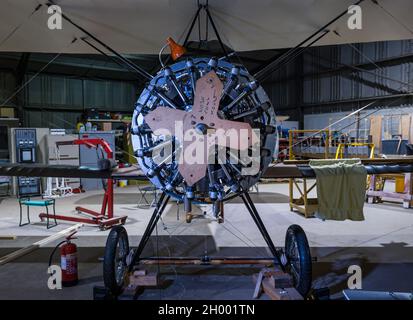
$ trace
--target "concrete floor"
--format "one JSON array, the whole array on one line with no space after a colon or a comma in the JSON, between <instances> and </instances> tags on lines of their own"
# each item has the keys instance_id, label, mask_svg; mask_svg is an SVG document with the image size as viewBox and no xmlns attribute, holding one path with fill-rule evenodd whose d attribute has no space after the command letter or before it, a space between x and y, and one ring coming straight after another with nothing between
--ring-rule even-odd
<instances>
[{"instance_id":1,"label":"concrete floor","mask_svg":"<svg viewBox=\"0 0 413 320\"><path fill-rule=\"evenodd\" d=\"M329 287L336 298L340 296L341 290L346 288L348 265L359 264L363 271L363 289L374 290L413 291L413 209L403 209L401 204L388 203L384 204L365 205L365 222L343 221L323 221L316 218L306 219L288 209L288 184L260 184L260 192L251 195L276 245L283 246L286 228L292 224L300 224L306 232L313 255L318 258L313 271L314 287ZM210 210L206 208L206 216L201 210L191 224L185 223L183 210L174 203L169 203L162 222L158 224L158 241L153 237L146 248L145 255L156 255L156 247L160 255L184 255L197 256L206 252L211 255L234 255L257 256L268 255L265 243L244 206L238 198L225 205L225 224L217 224L209 214ZM81 280L78 286L57 291L50 291L47 287L47 263L52 244L11 263L0 267L0 299L92 299L92 286L102 284L102 267L99 259L102 255L108 231L99 231L96 227L86 226L79 231L76 242L79 247L79 273ZM255 266L239 267L162 267L161 272L166 282L165 289L146 289L139 299L250 299L254 290L251 275L259 269ZM0 256L27 245L68 227L68 223L63 223L47 231L44 223L38 221L37 215L40 211L35 208L31 210L32 226L18 227L18 205L15 198L2 198L0 202L0 235L16 235L18 239L11 241L0 241ZM136 186L116 189L115 208L116 215L129 215L126 226L132 246L137 245L153 209L137 209L139 198ZM58 214L76 214L73 207L80 205L99 211L102 196L101 192L88 192L84 194L55 200Z\"/></svg>"}]
</instances>

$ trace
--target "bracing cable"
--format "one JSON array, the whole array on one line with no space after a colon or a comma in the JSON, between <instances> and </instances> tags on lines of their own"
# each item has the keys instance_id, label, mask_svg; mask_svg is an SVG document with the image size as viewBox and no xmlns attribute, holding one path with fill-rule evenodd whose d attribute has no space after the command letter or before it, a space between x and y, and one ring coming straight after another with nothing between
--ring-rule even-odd
<instances>
[{"instance_id":1,"label":"bracing cable","mask_svg":"<svg viewBox=\"0 0 413 320\"><path fill-rule=\"evenodd\" d=\"M348 13L347 9L323 26L293 48L290 49L279 57L277 57L274 61L270 61L267 65L264 66L254 74L254 78L260 81L265 80L273 72L273 68L277 66L284 60L296 52L299 48L307 43L312 39L317 36L320 32L328 30L329 27ZM364 0L360 0L353 4L356 5L360 5Z\"/></svg>"},{"instance_id":2,"label":"bracing cable","mask_svg":"<svg viewBox=\"0 0 413 320\"><path fill-rule=\"evenodd\" d=\"M380 2L376 0L372 0L372 2L378 6L381 9L388 15L396 22L406 30L410 33L413 34L413 30L402 21L393 14L379 3Z\"/></svg>"},{"instance_id":3,"label":"bracing cable","mask_svg":"<svg viewBox=\"0 0 413 320\"><path fill-rule=\"evenodd\" d=\"M25 25L25 24L42 6L42 4L38 4L32 12L27 16L25 20L22 21L11 30L0 42L0 47L17 32L21 27Z\"/></svg>"},{"instance_id":4,"label":"bracing cable","mask_svg":"<svg viewBox=\"0 0 413 320\"><path fill-rule=\"evenodd\" d=\"M22 90L28 85L39 75L51 64L62 55L65 49L74 43L77 39L78 38L74 38L62 51L58 53L45 65L36 73L28 80L24 83L16 90L12 93L12 95L5 99L3 102L0 106L0 107L4 106L12 99Z\"/></svg>"}]
</instances>

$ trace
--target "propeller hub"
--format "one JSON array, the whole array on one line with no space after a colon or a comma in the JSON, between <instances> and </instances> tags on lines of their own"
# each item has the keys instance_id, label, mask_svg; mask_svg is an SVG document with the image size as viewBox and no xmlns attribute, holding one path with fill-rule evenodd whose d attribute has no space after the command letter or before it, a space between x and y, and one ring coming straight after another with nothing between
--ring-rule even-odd
<instances>
[{"instance_id":1,"label":"propeller hub","mask_svg":"<svg viewBox=\"0 0 413 320\"><path fill-rule=\"evenodd\" d=\"M206 124L203 123L199 123L195 125L195 130L198 134L202 135L206 135L209 128Z\"/></svg>"}]
</instances>

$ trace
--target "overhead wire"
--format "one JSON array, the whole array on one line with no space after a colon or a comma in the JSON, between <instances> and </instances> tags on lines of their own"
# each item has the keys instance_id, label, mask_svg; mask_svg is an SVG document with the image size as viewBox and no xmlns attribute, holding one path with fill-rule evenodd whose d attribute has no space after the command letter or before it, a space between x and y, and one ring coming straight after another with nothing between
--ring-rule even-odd
<instances>
[{"instance_id":1,"label":"overhead wire","mask_svg":"<svg viewBox=\"0 0 413 320\"><path fill-rule=\"evenodd\" d=\"M32 12L22 21L13 28L0 42L0 47L17 32L20 28L24 26L27 22L35 13L39 11L39 10L43 5L39 3L38 4Z\"/></svg>"},{"instance_id":2,"label":"overhead wire","mask_svg":"<svg viewBox=\"0 0 413 320\"><path fill-rule=\"evenodd\" d=\"M283 151L285 154L291 149L303 143L308 140L325 131L330 129L333 125L334 126L348 118L356 114L358 114L363 110L373 105L379 101L381 99L377 99L358 109L343 117L331 124L322 129L319 130L306 137L298 142L284 149ZM336 131L341 131L353 125L359 121L377 112L383 108L377 108L377 109L366 116L362 117L363 118L356 119L348 125L347 126L336 129ZM402 96L393 101L394 104L407 96ZM408 86L413 85L413 80L412 83L407 83ZM413 92L409 92L410 93L413 97Z\"/></svg>"},{"instance_id":3,"label":"overhead wire","mask_svg":"<svg viewBox=\"0 0 413 320\"><path fill-rule=\"evenodd\" d=\"M232 51L233 52L228 53L227 56L223 56L223 58L230 58L231 56L235 56L238 61L239 64L241 65L245 65L243 61L241 56L239 54L235 49L233 45L229 39L226 35L226 34L222 32L222 30L221 29L220 35L222 35L224 39L225 42Z\"/></svg>"},{"instance_id":4,"label":"overhead wire","mask_svg":"<svg viewBox=\"0 0 413 320\"><path fill-rule=\"evenodd\" d=\"M327 30L324 30L323 33L304 47L302 47L296 50L289 55L283 60L288 59L285 61L281 62L276 66L274 66L271 72L273 75L273 73L278 71L282 68L286 66L290 63L292 62L302 54L309 48L311 47L320 40L327 35L331 31Z\"/></svg>"},{"instance_id":5,"label":"overhead wire","mask_svg":"<svg viewBox=\"0 0 413 320\"><path fill-rule=\"evenodd\" d=\"M245 240L238 235L236 233L225 226L225 223L223 223L217 224L220 226L239 240L243 243L248 247L254 249L260 256L262 253L259 248L260 248L255 242L232 223L228 218L229 217L225 217L225 222L228 222L231 226L233 228L242 236L246 239L246 240ZM216 218L211 215L207 215L210 216L211 220L216 221ZM250 243L246 241L247 239Z\"/></svg>"},{"instance_id":6,"label":"overhead wire","mask_svg":"<svg viewBox=\"0 0 413 320\"><path fill-rule=\"evenodd\" d=\"M149 81L155 78L145 70L139 66L129 59L123 56L118 52L102 41L83 27L76 23L69 17L64 13L60 13L61 17L66 21L89 37L101 46L113 54L118 59L124 64L124 66L129 68L135 71L140 76L142 80ZM54 0L49 0L46 4L48 6L56 5L55 4ZM109 55L104 54L107 56Z\"/></svg>"},{"instance_id":7,"label":"overhead wire","mask_svg":"<svg viewBox=\"0 0 413 320\"><path fill-rule=\"evenodd\" d=\"M245 242L243 243L247 244L247 246L253 249L255 249L255 251L261 255L262 253L260 247L249 237L238 228L226 217L224 222L228 222L232 227L252 244L252 246ZM226 228L223 223L222 225L221 223L222 227ZM228 228L227 231L229 231L230 232ZM266 254L262 255L265 256L265 255Z\"/></svg>"},{"instance_id":8,"label":"overhead wire","mask_svg":"<svg viewBox=\"0 0 413 320\"><path fill-rule=\"evenodd\" d=\"M408 91L411 85L411 84L408 83L385 75L378 74L372 71L368 70L365 69L358 66L350 65L340 62L329 59L319 56L320 59L325 60L331 61L343 67L353 69L360 72L364 72L370 74L371 74L379 78L385 79L390 81L405 85ZM354 50L366 59L377 68L381 71L385 70L384 69L377 65L377 63L372 60L365 55L357 48L353 45L349 43L346 45L348 45ZM332 32L337 36L344 39L341 34L336 31Z\"/></svg>"},{"instance_id":9,"label":"overhead wire","mask_svg":"<svg viewBox=\"0 0 413 320\"><path fill-rule=\"evenodd\" d=\"M410 33L413 34L413 30L408 26L400 19L398 18L382 5L380 4L378 0L370 0L375 4L381 9L397 23Z\"/></svg>"},{"instance_id":10,"label":"overhead wire","mask_svg":"<svg viewBox=\"0 0 413 320\"><path fill-rule=\"evenodd\" d=\"M38 76L50 65L64 53L65 49L66 49L75 42L77 41L77 38L74 38L69 44L64 47L61 52L58 53L45 65L28 80L25 82L7 98L6 98L0 106L0 107L4 106L12 99L22 90L28 85Z\"/></svg>"},{"instance_id":11,"label":"overhead wire","mask_svg":"<svg viewBox=\"0 0 413 320\"><path fill-rule=\"evenodd\" d=\"M321 31L327 31L329 27L348 13L347 9L343 11L343 12L320 28L308 37L302 41L293 48L290 49L274 60L268 63L260 69L253 75L256 80L262 81L269 77L273 73L273 68L277 66L285 59L286 59L293 54L312 39L318 35ZM357 5L361 4L364 0L360 0L352 5Z\"/></svg>"},{"instance_id":12,"label":"overhead wire","mask_svg":"<svg viewBox=\"0 0 413 320\"><path fill-rule=\"evenodd\" d=\"M344 120L353 115L369 107L379 101L380 99L374 101L355 111L324 128L310 135L289 147L284 149L283 152L286 153L292 148L303 143L319 134ZM413 95L413 92L409 90L413 83L407 82L402 81L385 76L377 74L368 70L358 67L350 66L337 62L343 66L357 69L361 72L373 73L375 76L390 80L402 84L399 90L407 90L406 94ZM408 28L393 15L382 6L375 0L371 1L376 4L400 24L406 28ZM364 118L358 119L346 126L342 128L336 130L340 131L347 128L353 125L358 121ZM355 47L351 45L352 48L364 57L366 56L359 50ZM400 100L406 96L403 96L396 99L393 103ZM333 33L339 37L343 37L336 31ZM370 61L381 70L384 70L378 66L375 62ZM374 113L381 109L376 109L376 110L367 115L369 116ZM413 33L409 28L408 30Z\"/></svg>"}]
</instances>

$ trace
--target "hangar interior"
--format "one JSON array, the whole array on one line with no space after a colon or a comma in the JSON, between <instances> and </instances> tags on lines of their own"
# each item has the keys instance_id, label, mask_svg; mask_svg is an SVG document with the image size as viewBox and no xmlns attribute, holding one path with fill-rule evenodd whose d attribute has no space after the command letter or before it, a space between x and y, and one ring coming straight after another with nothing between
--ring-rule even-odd
<instances>
[{"instance_id":1,"label":"hangar interior","mask_svg":"<svg viewBox=\"0 0 413 320\"><path fill-rule=\"evenodd\" d=\"M40 17L22 19L34 8L20 1L8 5L12 16L0 24L0 154L0 167L10 164L94 168L104 159L112 159L119 168L142 170L142 159L134 143L136 111L150 85L129 68L122 65L122 60L105 48L103 54L88 48L82 36L85 30L117 49L126 61L161 79L166 69L161 62L171 66L192 58L205 59L208 69L214 62L221 67L241 65L253 76L270 66L272 71L259 83L274 114L274 131L267 134L276 146L271 151L271 168L327 160L343 164L347 158L368 166L385 161L413 165L413 56L412 23L403 15L412 5L405 1L366 1L360 4L366 17L364 29L375 29L371 21L382 15L377 29L384 32L361 31L355 36L345 28L345 17L324 29L328 36L308 46L290 49L345 10L353 1L315 1L322 12L310 17L316 20L305 28L292 28L281 13L304 23L306 15L298 0L290 3L297 11L288 7L287 1L257 2L258 13L249 19L246 13L214 1L205 2L216 23L212 25L207 15L199 17L188 42L179 37L196 12L199 1L184 1L180 4L163 2L153 7L145 0L140 9L154 16L154 11L162 11L155 23L167 14L163 10L170 10L171 20L180 19L171 30L149 31L132 45L126 43L125 23L110 29L110 18L106 23L85 19L78 8L65 1L55 1L71 19L86 29L79 31L63 18L65 37L58 40L51 30L50 42L43 43ZM0 299L92 299L98 297L105 280L103 265L107 256L108 236L115 225L121 224L127 230L130 248L135 248L144 236L155 211L164 203L163 216L156 222L141 254L145 257L163 257L164 261L148 259L135 275L136 286L121 293L119 299L275 299L294 299L294 294L287 290L287 298L258 277L274 279L268 261L273 253L249 214L242 197L232 197L218 206L209 201L187 201L189 186L183 198L165 197L165 186L146 171L135 179L128 177L11 176L2 170L0 174ZM263 221L271 239L277 247L285 247L288 226L299 225L305 232L311 254L311 287L303 298L323 299L389 298L411 298L413 279L413 181L410 172L369 172L359 180L350 172L323 189L317 169L316 176L272 176L260 171L258 180L244 186ZM58 248L69 242L77 246L77 268L75 285L56 290L48 289L48 266L61 263ZM239 30L229 31L234 22L258 23L255 31L277 25L277 21L259 22L259 15L268 20L265 10L279 9L280 33L271 34L275 42L264 40L265 47L251 40L247 29L244 40ZM320 214L320 208L334 200L334 207L351 207L345 218ZM362 284L355 294L349 284L354 265L362 269ZM121 20L134 3L127 1L114 14L113 21ZM244 257L243 263L232 264L223 258L214 264L212 256ZM107 18L112 8L103 0L101 10L93 18ZM176 61L170 58L169 49L186 50ZM192 265L172 262L174 256L191 258ZM178 42L161 52L168 36L173 36ZM362 203L355 204L353 191L358 188L362 190ZM65 49L59 50L74 34L78 38ZM93 0L79 6L89 10ZM257 296L255 291L262 285L263 293ZM33 22L33 34L25 32ZM117 219L107 223L106 214ZM251 256L262 262L253 265ZM226 13L233 19L225 22ZM289 287L298 286L295 279ZM70 234L75 239L65 241Z\"/></svg>"}]
</instances>

